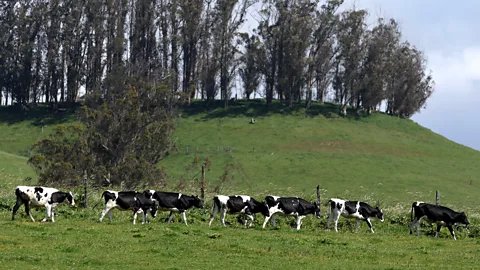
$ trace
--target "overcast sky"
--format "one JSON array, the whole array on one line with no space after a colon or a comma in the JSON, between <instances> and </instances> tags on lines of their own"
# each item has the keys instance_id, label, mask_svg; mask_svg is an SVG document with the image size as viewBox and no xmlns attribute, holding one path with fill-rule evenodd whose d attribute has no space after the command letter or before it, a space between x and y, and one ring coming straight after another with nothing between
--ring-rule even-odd
<instances>
[{"instance_id":1,"label":"overcast sky","mask_svg":"<svg viewBox=\"0 0 480 270\"><path fill-rule=\"evenodd\" d=\"M427 108L411 118L423 126L452 140L480 151L480 114L478 106L480 102L480 34L477 28L480 24L480 1L474 0L449 1L439 0L345 0L344 8L352 7L354 2L357 8L367 9L370 14L370 19L374 19L379 15L389 18L395 18L400 24L404 38L424 52L427 58L428 66L432 71L436 85L434 93L427 102Z\"/></svg>"}]
</instances>

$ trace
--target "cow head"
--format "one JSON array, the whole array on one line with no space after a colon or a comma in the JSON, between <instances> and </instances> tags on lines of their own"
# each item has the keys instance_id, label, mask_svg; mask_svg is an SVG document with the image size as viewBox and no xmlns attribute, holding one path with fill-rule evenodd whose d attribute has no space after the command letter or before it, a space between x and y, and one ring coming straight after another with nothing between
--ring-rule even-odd
<instances>
[{"instance_id":1,"label":"cow head","mask_svg":"<svg viewBox=\"0 0 480 270\"><path fill-rule=\"evenodd\" d=\"M257 205L258 209L259 207L259 212L265 216L266 217L270 216L269 208L267 204L265 203L267 202L262 202Z\"/></svg>"},{"instance_id":2,"label":"cow head","mask_svg":"<svg viewBox=\"0 0 480 270\"><path fill-rule=\"evenodd\" d=\"M461 212L457 217L455 220L456 222L464 224L468 226L469 224L469 222L465 213L463 212Z\"/></svg>"},{"instance_id":3,"label":"cow head","mask_svg":"<svg viewBox=\"0 0 480 270\"><path fill-rule=\"evenodd\" d=\"M68 192L66 196L66 203L67 201L69 205L75 207L76 207L76 204L75 203L73 194L70 192Z\"/></svg>"},{"instance_id":4,"label":"cow head","mask_svg":"<svg viewBox=\"0 0 480 270\"><path fill-rule=\"evenodd\" d=\"M384 222L384 219L383 210L381 209L377 206L375 209L377 210L377 212L375 216L377 218L382 222Z\"/></svg>"},{"instance_id":5,"label":"cow head","mask_svg":"<svg viewBox=\"0 0 480 270\"><path fill-rule=\"evenodd\" d=\"M321 205L317 204L317 202L315 202L313 203L314 209L314 213L317 218L321 218L320 213L320 206Z\"/></svg>"},{"instance_id":6,"label":"cow head","mask_svg":"<svg viewBox=\"0 0 480 270\"><path fill-rule=\"evenodd\" d=\"M157 213L158 208L156 203L154 200L152 207L150 208L151 216L155 218Z\"/></svg>"},{"instance_id":7,"label":"cow head","mask_svg":"<svg viewBox=\"0 0 480 270\"><path fill-rule=\"evenodd\" d=\"M151 199L154 200L153 197L153 196L155 192L155 190L146 190L143 192L145 196L147 199Z\"/></svg>"},{"instance_id":8,"label":"cow head","mask_svg":"<svg viewBox=\"0 0 480 270\"><path fill-rule=\"evenodd\" d=\"M198 208L202 208L203 210L204 206L204 202L203 199L202 199L197 196L192 196L194 200L194 207Z\"/></svg>"}]
</instances>

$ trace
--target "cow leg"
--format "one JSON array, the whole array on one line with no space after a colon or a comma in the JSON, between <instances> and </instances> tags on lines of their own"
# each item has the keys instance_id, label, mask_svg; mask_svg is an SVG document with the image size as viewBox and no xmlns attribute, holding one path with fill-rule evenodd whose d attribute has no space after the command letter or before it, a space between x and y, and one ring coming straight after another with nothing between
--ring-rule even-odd
<instances>
[{"instance_id":1,"label":"cow leg","mask_svg":"<svg viewBox=\"0 0 480 270\"><path fill-rule=\"evenodd\" d=\"M333 217L333 213L331 213L328 218L327 221L327 230L330 230L330 223Z\"/></svg>"},{"instance_id":2,"label":"cow leg","mask_svg":"<svg viewBox=\"0 0 480 270\"><path fill-rule=\"evenodd\" d=\"M142 212L144 212L144 219L142 224L146 223L150 223L150 221L148 217L148 213L149 211L150 210L146 209Z\"/></svg>"},{"instance_id":3,"label":"cow leg","mask_svg":"<svg viewBox=\"0 0 480 270\"><path fill-rule=\"evenodd\" d=\"M184 210L182 213L181 211L181 214L185 224L187 225L185 226L188 226L186 216L186 214Z\"/></svg>"},{"instance_id":4,"label":"cow leg","mask_svg":"<svg viewBox=\"0 0 480 270\"><path fill-rule=\"evenodd\" d=\"M454 240L457 240L455 234L454 229L453 231L453 226L451 225L447 225L447 227L449 230Z\"/></svg>"},{"instance_id":5,"label":"cow leg","mask_svg":"<svg viewBox=\"0 0 480 270\"><path fill-rule=\"evenodd\" d=\"M300 230L302 223L302 219L306 216L297 216L297 230Z\"/></svg>"},{"instance_id":6,"label":"cow leg","mask_svg":"<svg viewBox=\"0 0 480 270\"><path fill-rule=\"evenodd\" d=\"M26 203L25 204L25 210L27 214L30 218L32 222L36 222L35 221L32 215L31 215L29 202L28 202Z\"/></svg>"},{"instance_id":7,"label":"cow leg","mask_svg":"<svg viewBox=\"0 0 480 270\"><path fill-rule=\"evenodd\" d=\"M45 206L46 212L46 216L45 218L40 221L42 222L46 222L51 215L51 205L49 205L48 202Z\"/></svg>"},{"instance_id":8,"label":"cow leg","mask_svg":"<svg viewBox=\"0 0 480 270\"><path fill-rule=\"evenodd\" d=\"M357 234L358 230L358 229L360 221L359 219L356 219L356 227L355 231Z\"/></svg>"},{"instance_id":9,"label":"cow leg","mask_svg":"<svg viewBox=\"0 0 480 270\"><path fill-rule=\"evenodd\" d=\"M104 209L102 210L101 215L99 221L100 222L102 222L105 215L108 213L108 216L110 220L111 223L112 221L111 215L111 211L113 208L108 207L110 206L105 205Z\"/></svg>"},{"instance_id":10,"label":"cow leg","mask_svg":"<svg viewBox=\"0 0 480 270\"><path fill-rule=\"evenodd\" d=\"M111 223L113 222L112 217L113 208L112 208L108 210L108 217Z\"/></svg>"},{"instance_id":11,"label":"cow leg","mask_svg":"<svg viewBox=\"0 0 480 270\"><path fill-rule=\"evenodd\" d=\"M249 226L247 227L251 227L253 224L254 220L254 216L251 214L247 214L246 216L251 220Z\"/></svg>"},{"instance_id":12,"label":"cow leg","mask_svg":"<svg viewBox=\"0 0 480 270\"><path fill-rule=\"evenodd\" d=\"M374 232L371 222L369 218L365 219L365 220L369 227L372 233L374 233ZM359 222L357 219L357 228L358 226L358 222Z\"/></svg>"},{"instance_id":13,"label":"cow leg","mask_svg":"<svg viewBox=\"0 0 480 270\"><path fill-rule=\"evenodd\" d=\"M443 225L437 224L437 229L435 233L434 237L437 238L442 226Z\"/></svg>"},{"instance_id":14,"label":"cow leg","mask_svg":"<svg viewBox=\"0 0 480 270\"><path fill-rule=\"evenodd\" d=\"M55 222L54 217L55 213L54 215L54 210L55 210L53 206L51 206L51 210L50 211L51 215L51 219L52 223Z\"/></svg>"},{"instance_id":15,"label":"cow leg","mask_svg":"<svg viewBox=\"0 0 480 270\"><path fill-rule=\"evenodd\" d=\"M174 213L175 212L171 211L169 217L167 221L167 223L170 223L173 218Z\"/></svg>"},{"instance_id":16,"label":"cow leg","mask_svg":"<svg viewBox=\"0 0 480 270\"><path fill-rule=\"evenodd\" d=\"M410 234L413 234L415 222L416 222L416 218L414 218L411 222L409 226L410 228Z\"/></svg>"},{"instance_id":17,"label":"cow leg","mask_svg":"<svg viewBox=\"0 0 480 270\"><path fill-rule=\"evenodd\" d=\"M212 206L212 211L210 215L210 219L209 224L210 227L214 219L216 214L217 214L218 210L219 209L215 206L215 202L213 208ZM224 209L220 209L221 212Z\"/></svg>"},{"instance_id":18,"label":"cow leg","mask_svg":"<svg viewBox=\"0 0 480 270\"><path fill-rule=\"evenodd\" d=\"M137 224L136 223L136 220L138 211L135 211L134 209L133 220L133 225Z\"/></svg>"},{"instance_id":19,"label":"cow leg","mask_svg":"<svg viewBox=\"0 0 480 270\"><path fill-rule=\"evenodd\" d=\"M271 218L271 223L273 227L276 227L276 223L275 218L276 218L273 214Z\"/></svg>"},{"instance_id":20,"label":"cow leg","mask_svg":"<svg viewBox=\"0 0 480 270\"><path fill-rule=\"evenodd\" d=\"M264 222L262 226L262 228L266 228L265 227L267 223L271 217L272 216L266 216Z\"/></svg>"},{"instance_id":21,"label":"cow leg","mask_svg":"<svg viewBox=\"0 0 480 270\"><path fill-rule=\"evenodd\" d=\"M416 229L417 233L417 236L420 236L420 224L422 217L421 217L419 218L418 218L415 224Z\"/></svg>"},{"instance_id":22,"label":"cow leg","mask_svg":"<svg viewBox=\"0 0 480 270\"><path fill-rule=\"evenodd\" d=\"M338 232L338 222L340 215L341 214L335 214L334 219L334 228L335 232Z\"/></svg>"},{"instance_id":23,"label":"cow leg","mask_svg":"<svg viewBox=\"0 0 480 270\"><path fill-rule=\"evenodd\" d=\"M222 226L226 227L225 223L225 219L227 210L226 208L222 208L220 211L220 218Z\"/></svg>"},{"instance_id":24,"label":"cow leg","mask_svg":"<svg viewBox=\"0 0 480 270\"><path fill-rule=\"evenodd\" d=\"M410 224L410 234L414 234L413 233L416 228L417 232L417 236L419 236L419 231L420 219L416 217L415 217Z\"/></svg>"},{"instance_id":25,"label":"cow leg","mask_svg":"<svg viewBox=\"0 0 480 270\"><path fill-rule=\"evenodd\" d=\"M14 220L16 214L21 205L24 203L18 196L16 202L16 203L13 209L12 216L12 220Z\"/></svg>"}]
</instances>

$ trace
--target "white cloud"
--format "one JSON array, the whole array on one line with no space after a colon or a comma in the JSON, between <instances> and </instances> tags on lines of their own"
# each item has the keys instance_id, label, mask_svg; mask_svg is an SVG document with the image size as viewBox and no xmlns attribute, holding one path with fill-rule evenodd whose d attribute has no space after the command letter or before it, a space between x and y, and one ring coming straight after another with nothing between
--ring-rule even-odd
<instances>
[{"instance_id":1,"label":"white cloud","mask_svg":"<svg viewBox=\"0 0 480 270\"><path fill-rule=\"evenodd\" d=\"M475 81L480 80L480 47L468 47L459 52L447 53L444 51L436 51L427 54L428 66L432 71L435 82L438 90L451 92L454 91L458 93L462 92L466 94L474 91L473 85Z\"/></svg>"}]
</instances>

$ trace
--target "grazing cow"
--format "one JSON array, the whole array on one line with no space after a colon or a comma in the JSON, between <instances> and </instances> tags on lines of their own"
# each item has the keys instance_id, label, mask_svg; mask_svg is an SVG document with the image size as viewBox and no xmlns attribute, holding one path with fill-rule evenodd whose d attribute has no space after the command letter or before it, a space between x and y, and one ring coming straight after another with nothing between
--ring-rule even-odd
<instances>
[{"instance_id":1,"label":"grazing cow","mask_svg":"<svg viewBox=\"0 0 480 270\"><path fill-rule=\"evenodd\" d=\"M163 211L171 211L168 219L168 223L170 223L173 217L174 212L179 212L182 216L185 223L188 226L186 218L185 211L192 207L200 208L204 208L204 204L203 200L196 196L188 196L180 193L172 192L158 192L158 191L153 194L153 200L158 203L158 210Z\"/></svg>"},{"instance_id":2,"label":"grazing cow","mask_svg":"<svg viewBox=\"0 0 480 270\"><path fill-rule=\"evenodd\" d=\"M57 189L53 188L37 186L17 186L15 190L16 198L16 203L13 209L12 220L14 220L16 213L21 205L24 204L25 206L25 210L32 222L36 222L35 221L30 212L30 207L46 207L46 217L41 221L43 222L47 221L50 217L52 222L55 222L54 217L54 210L57 205L63 203L75 206L74 198L71 192L62 192Z\"/></svg>"},{"instance_id":3,"label":"grazing cow","mask_svg":"<svg viewBox=\"0 0 480 270\"><path fill-rule=\"evenodd\" d=\"M297 216L297 230L299 230L302 224L302 220L306 215L311 214L315 214L316 218L320 218L320 210L319 206L316 202L310 203L303 199L296 197L288 197L266 196L265 199L265 203L267 207L267 213L262 227L265 228L266 225L269 219L271 219L272 224L275 228L275 213L281 213L285 215L293 215Z\"/></svg>"},{"instance_id":4,"label":"grazing cow","mask_svg":"<svg viewBox=\"0 0 480 270\"><path fill-rule=\"evenodd\" d=\"M147 190L141 193L134 191L122 191L118 192L116 191L108 190L103 192L101 198L104 198L105 202L105 205L100 217L100 223L103 219L107 213L111 223L112 221L112 211L115 207L122 211L128 210L132 210L134 212L133 219L133 224L136 224L136 220L137 214L142 213L142 225L146 222L150 222L148 218L148 212L150 211L152 216L155 217L157 210L155 202L152 199L151 193Z\"/></svg>"},{"instance_id":5,"label":"grazing cow","mask_svg":"<svg viewBox=\"0 0 480 270\"><path fill-rule=\"evenodd\" d=\"M259 202L249 196L242 195L226 196L220 195L216 195L213 200L213 206L212 211L210 217L209 226L210 226L216 214L220 211L220 219L223 226L225 226L225 217L226 213L233 214L240 213L244 213L243 222L244 220L244 226L247 227L247 216L251 221L249 227L253 224L254 219L253 214L261 212L265 215L269 214L268 213L267 208L263 202Z\"/></svg>"},{"instance_id":6,"label":"grazing cow","mask_svg":"<svg viewBox=\"0 0 480 270\"><path fill-rule=\"evenodd\" d=\"M356 218L356 232L358 231L358 227L361 220L365 220L369 227L372 233L374 233L370 219L371 218L378 218L382 223L384 220L383 211L377 207L374 208L366 203L358 201L348 201L335 198L331 198L329 202L331 213L327 221L327 228L330 229L330 221L334 218L334 228L337 233L338 231L337 226L339 217L342 216L346 218Z\"/></svg>"},{"instance_id":7,"label":"grazing cow","mask_svg":"<svg viewBox=\"0 0 480 270\"><path fill-rule=\"evenodd\" d=\"M436 238L442 226L446 226L449 230L454 240L457 240L453 229L453 225L457 223L462 223L468 226L469 222L464 212L459 213L449 208L442 206L430 204L422 202L413 202L411 212L410 234L414 233L413 232L413 228L416 227L417 232L417 236L419 236L419 230L420 222L422 218L426 219L430 223L437 223L437 231L434 233Z\"/></svg>"}]
</instances>

